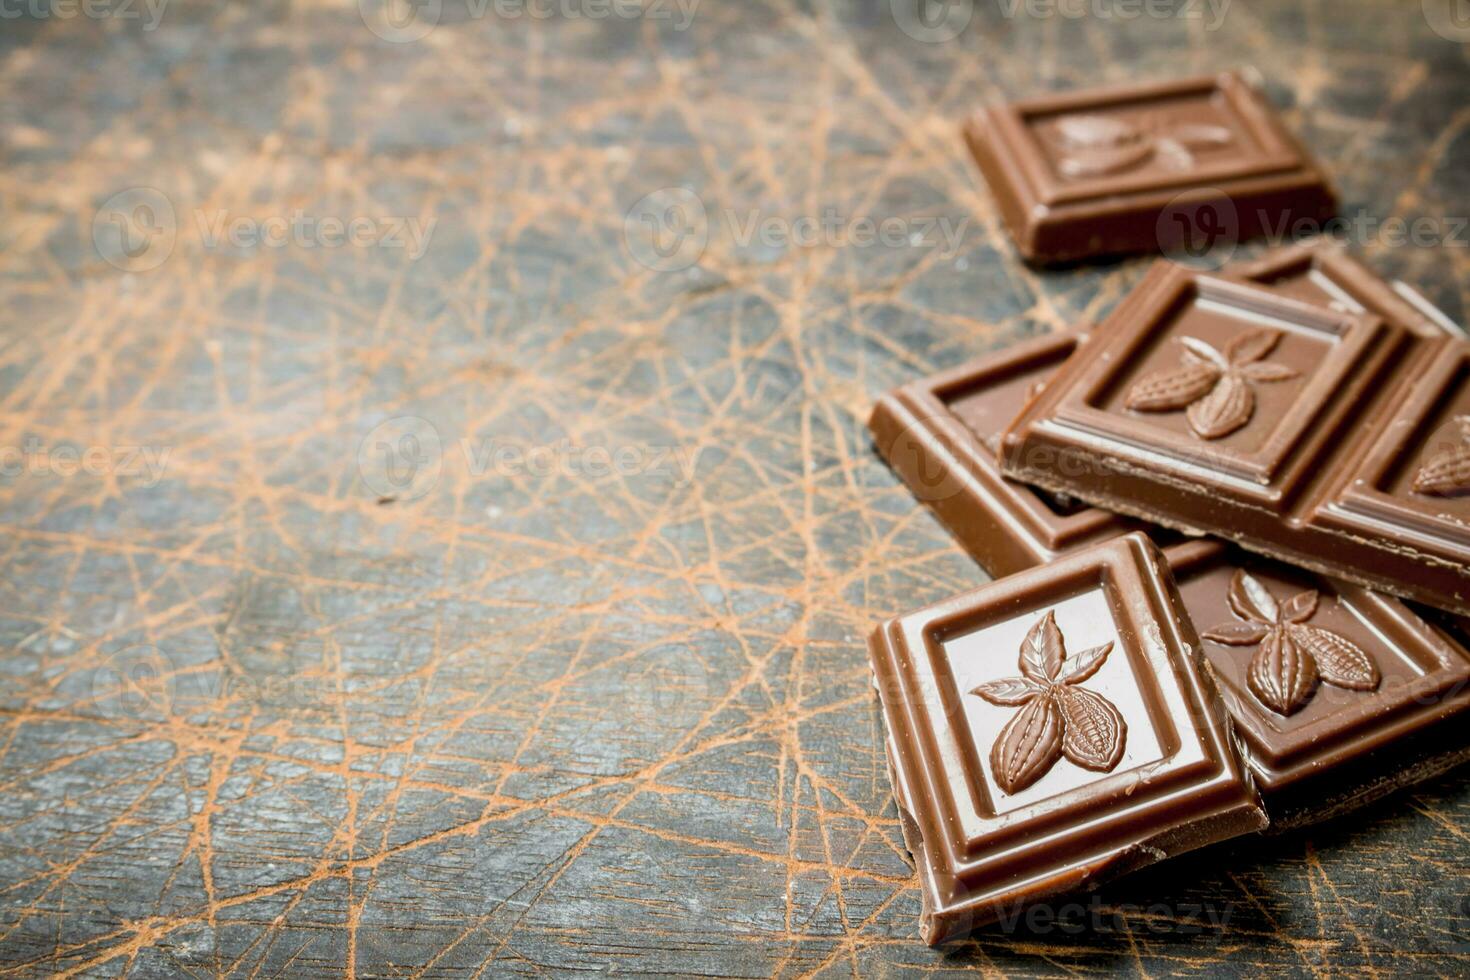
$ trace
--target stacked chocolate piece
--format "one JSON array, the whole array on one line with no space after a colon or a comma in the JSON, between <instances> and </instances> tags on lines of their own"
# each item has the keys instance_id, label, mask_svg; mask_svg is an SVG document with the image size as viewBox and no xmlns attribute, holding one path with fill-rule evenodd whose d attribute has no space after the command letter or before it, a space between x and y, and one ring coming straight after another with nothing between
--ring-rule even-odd
<instances>
[{"instance_id":1,"label":"stacked chocolate piece","mask_svg":"<svg viewBox=\"0 0 1470 980\"><path fill-rule=\"evenodd\" d=\"M1161 259L1101 326L1042 338L897 389L880 399L869 423L879 452L997 582L884 623L869 640L896 800L922 882L924 939L938 943L1053 896L1230 836L1299 826L1361 805L1470 759L1470 344L1450 321L1404 284L1386 282L1333 246L1279 248L1258 261L1204 273ZM1044 173L1078 214L1095 252L1145 247L1142 231L1174 204L1156 185L1209 202L1223 173L1254 173L1225 193L1263 212L1256 225L1319 210L1332 195L1303 151L1288 139L1252 86L1235 76L994 109L977 116L967 134L992 188L1004 202L1017 175ZM1033 199L1011 223L1029 255L1038 243L1067 241ZM1119 225L1098 224L1097 209L1067 186L1071 176L1109 201ZM1143 154L1119 127L1156 134ZM1258 150L1291 156L1260 165ZM1020 163L995 160L1028 145Z\"/></svg>"}]
</instances>

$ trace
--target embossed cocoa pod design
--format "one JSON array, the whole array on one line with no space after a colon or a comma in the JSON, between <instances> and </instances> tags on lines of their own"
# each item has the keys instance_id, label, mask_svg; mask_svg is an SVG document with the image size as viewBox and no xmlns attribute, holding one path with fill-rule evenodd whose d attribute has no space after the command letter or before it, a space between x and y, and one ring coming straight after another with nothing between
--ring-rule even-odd
<instances>
[{"instance_id":1,"label":"embossed cocoa pod design","mask_svg":"<svg viewBox=\"0 0 1470 980\"><path fill-rule=\"evenodd\" d=\"M1125 407L1141 411L1174 411L1186 408L1212 390L1221 376L1221 371L1208 363L1192 362L1180 367L1151 373L1131 387L1125 398Z\"/></svg>"},{"instance_id":2,"label":"embossed cocoa pod design","mask_svg":"<svg viewBox=\"0 0 1470 980\"><path fill-rule=\"evenodd\" d=\"M1306 623L1319 609L1319 594L1314 590L1302 591L1280 604L1261 582L1242 570L1235 571L1227 596L1228 605L1243 622L1221 624L1202 633L1203 638L1232 646L1259 646L1247 673L1247 686L1262 704L1281 715L1290 715L1308 703L1319 680L1340 688L1362 691L1377 689L1381 681L1381 672L1371 655L1338 633Z\"/></svg>"},{"instance_id":3,"label":"embossed cocoa pod design","mask_svg":"<svg viewBox=\"0 0 1470 980\"><path fill-rule=\"evenodd\" d=\"M1428 495L1453 496L1470 493L1470 416L1460 416L1457 420L1465 444L1432 457L1416 473L1412 486L1414 492Z\"/></svg>"},{"instance_id":4,"label":"embossed cocoa pod design","mask_svg":"<svg viewBox=\"0 0 1470 980\"><path fill-rule=\"evenodd\" d=\"M1255 399L1252 383L1285 381L1299 376L1294 368L1262 360L1280 341L1281 332L1268 328L1259 328L1234 336L1222 351L1195 337L1180 338L1185 351L1180 367L1150 373L1131 386L1124 400L1125 408L1138 411L1170 411L1185 410L1191 431L1202 439L1220 439L1247 425L1254 413Z\"/></svg>"},{"instance_id":5,"label":"embossed cocoa pod design","mask_svg":"<svg viewBox=\"0 0 1470 980\"><path fill-rule=\"evenodd\" d=\"M1287 715L1294 713L1306 704L1314 690L1319 678L1315 662L1310 654L1305 654L1286 631L1271 631L1259 646L1248 669L1247 682L1250 689L1263 704L1280 714Z\"/></svg>"},{"instance_id":6,"label":"embossed cocoa pod design","mask_svg":"<svg viewBox=\"0 0 1470 980\"><path fill-rule=\"evenodd\" d=\"M997 784L1008 793L1014 794L1032 784L1049 770L1061 754L1063 722L1053 697L1048 693L1030 699L1001 731L991 750L991 766Z\"/></svg>"},{"instance_id":7,"label":"embossed cocoa pod design","mask_svg":"<svg viewBox=\"0 0 1470 980\"><path fill-rule=\"evenodd\" d=\"M1006 793L1015 794L1042 778L1063 755L1077 766L1098 771L1111 771L1121 759L1126 738L1126 725L1117 707L1101 695L1077 686L1097 673L1113 648L1112 642L1089 648L1069 658L1053 612L1049 611L1026 633L1018 659L1021 676L988 681L970 692L995 705L1022 708L1003 727L990 751L991 770L996 783Z\"/></svg>"}]
</instances>

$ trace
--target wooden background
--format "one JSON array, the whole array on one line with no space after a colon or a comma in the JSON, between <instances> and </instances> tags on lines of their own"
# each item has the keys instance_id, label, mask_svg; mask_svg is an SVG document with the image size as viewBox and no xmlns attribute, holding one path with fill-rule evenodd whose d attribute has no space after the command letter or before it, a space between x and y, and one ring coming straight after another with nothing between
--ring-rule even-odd
<instances>
[{"instance_id":1,"label":"wooden background","mask_svg":"<svg viewBox=\"0 0 1470 980\"><path fill-rule=\"evenodd\" d=\"M1464 972L1470 959L1470 778L1454 774L1308 833L1235 842L1104 888L1080 933L1041 920L935 952L916 940L917 901L889 794L862 639L874 621L984 580L881 464L863 429L874 396L919 374L1110 309L1146 260L1039 275L1018 264L955 131L978 100L1255 64L1289 122L1339 179L1348 215L1443 218L1444 248L1399 246L1364 232L1354 249L1380 271L1413 281L1457 319L1469 314L1470 112L1470 17L1447 2L1231 2L1124 21L1106 0L1047 18L1045 5L979 0L930 10L970 18L949 42L884 3L756 2L669 0L637 17L594 0L557 0L544 19L491 0L381 20L375 2L167 3L156 22L140 0L104 16L9 4L0 31L0 527L0 974L19 976L458 976L594 970L733 976L928 973ZM827 215L829 232L783 243L798 218ZM863 242L864 220L899 233Z\"/></svg>"}]
</instances>

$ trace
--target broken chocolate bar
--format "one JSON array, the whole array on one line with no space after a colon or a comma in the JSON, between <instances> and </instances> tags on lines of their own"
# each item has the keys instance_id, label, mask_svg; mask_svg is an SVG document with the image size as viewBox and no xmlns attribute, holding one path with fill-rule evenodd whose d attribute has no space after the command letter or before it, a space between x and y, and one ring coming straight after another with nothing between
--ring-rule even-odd
<instances>
[{"instance_id":1,"label":"broken chocolate bar","mask_svg":"<svg viewBox=\"0 0 1470 980\"><path fill-rule=\"evenodd\" d=\"M1470 761L1470 741L1463 729L1470 712L1470 620L1438 614L1209 541L1181 541L1178 534L1151 526L1150 532L1165 548L1190 616L1204 636L1204 651L1218 677L1275 831L1326 818ZM878 401L870 423L876 446L914 493L927 502L968 552L994 576L1004 576L1129 529L1128 520L1085 506L1057 507L1047 494L1001 476L995 453L999 434L1030 393L1041 386L1079 345L1079 332L1042 337L895 390ZM1316 602L1293 643L1292 656L1304 665L1309 657L1316 685L1296 688L1283 713L1256 695L1250 684L1250 666L1281 638L1264 643L1230 643L1233 634L1267 640L1274 616L1239 617L1229 603L1236 572L1250 574L1280 605L1310 591ZM1334 263L1335 250L1290 249L1248 268L1276 281L1355 268L1368 280L1376 277L1355 263ZM1347 663L1368 663L1357 680L1336 671L1333 651L1325 673L1312 652L1313 642L1352 652ZM1382 299L1400 291L1368 288L1361 277L1350 285L1379 314L1405 313ZM1326 303L1336 298L1330 289L1311 295L1312 282L1295 281L1296 294ZM1415 306L1435 325L1449 320L1421 299Z\"/></svg>"},{"instance_id":2,"label":"broken chocolate bar","mask_svg":"<svg viewBox=\"0 0 1470 980\"><path fill-rule=\"evenodd\" d=\"M1268 823L1215 687L1196 656L1199 643L1160 553L1144 535L1132 532L888 622L870 637L870 652L888 733L887 749L905 836L919 870L923 908L920 933L931 944L955 937L1033 902L1078 889L1188 850L1262 828Z\"/></svg>"},{"instance_id":3,"label":"broken chocolate bar","mask_svg":"<svg viewBox=\"0 0 1470 980\"><path fill-rule=\"evenodd\" d=\"M1185 247L1198 250L1222 239L1240 241L1305 220L1321 224L1335 213L1336 197L1321 169L1289 133L1255 85L1239 72L1202 78L1068 93L990 107L977 112L965 125L965 137L1023 257L1037 263L1065 262L1104 255Z\"/></svg>"},{"instance_id":4,"label":"broken chocolate bar","mask_svg":"<svg viewBox=\"0 0 1470 980\"><path fill-rule=\"evenodd\" d=\"M1071 358L1000 439L1001 467L1008 476L1188 533L1212 533L1273 558L1463 614L1470 613L1470 466L1459 463L1470 456L1470 343L1446 337L1432 337L1375 315L1338 311L1285 297L1259 285L1194 272L1161 260L1089 341L1086 357Z\"/></svg>"}]
</instances>

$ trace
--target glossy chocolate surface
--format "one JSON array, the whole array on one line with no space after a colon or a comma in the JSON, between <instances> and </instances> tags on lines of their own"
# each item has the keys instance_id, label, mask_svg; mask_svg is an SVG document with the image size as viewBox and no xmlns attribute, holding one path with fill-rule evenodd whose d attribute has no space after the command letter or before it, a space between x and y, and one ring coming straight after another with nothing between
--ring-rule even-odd
<instances>
[{"instance_id":1,"label":"glossy chocolate surface","mask_svg":"<svg viewBox=\"0 0 1470 980\"><path fill-rule=\"evenodd\" d=\"M924 907L920 931L930 944L958 936L1011 910L1219 840L1263 828L1267 821L1212 680L1195 654L1199 644L1160 554L1144 535L1133 532L885 623L870 637L870 653L887 727L895 791L919 873Z\"/></svg>"},{"instance_id":2,"label":"glossy chocolate surface","mask_svg":"<svg viewBox=\"0 0 1470 980\"><path fill-rule=\"evenodd\" d=\"M1457 490L1453 455L1465 437L1467 345L1367 313L1343 312L1284 297L1267 288L1160 262L1091 339L1086 357L1071 358L1001 439L1001 469L1014 478L1190 533L1212 533L1267 556L1457 612L1470 614L1470 493ZM1423 489L1426 469L1439 478L1433 491Z\"/></svg>"},{"instance_id":3,"label":"glossy chocolate surface","mask_svg":"<svg viewBox=\"0 0 1470 980\"><path fill-rule=\"evenodd\" d=\"M1046 263L1196 244L1199 234L1245 239L1302 219L1324 221L1335 212L1335 195L1319 167L1289 133L1254 84L1238 72L1203 78L1065 93L982 109L965 124L965 137L1022 255L1029 261Z\"/></svg>"},{"instance_id":4,"label":"glossy chocolate surface","mask_svg":"<svg viewBox=\"0 0 1470 980\"><path fill-rule=\"evenodd\" d=\"M1249 690L1248 669L1258 648L1204 640L1203 647L1219 682L1276 830L1322 819L1443 771L1470 758L1470 735L1463 729L1470 714L1470 621L1396 600L1211 541L1181 539L1176 532L1149 525L1149 531L1165 548L1191 619L1201 633L1238 620L1228 601L1233 573L1245 570L1283 601L1310 590L1320 598L1306 626L1330 630L1362 650L1381 672L1381 683L1366 693L1319 682L1305 705L1288 716L1269 709ZM1046 494L1000 476L994 448L1007 419L1085 340L1079 331L1033 340L897 389L878 401L871 424L876 445L903 479L925 499L972 557L997 577L1049 561L1075 547L1127 531L1129 522L1099 509L1070 507L1064 515L1054 512ZM1330 293L1312 294L1305 274L1323 266L1337 270L1336 250L1292 249L1269 256L1244 271L1271 276L1276 289L1285 277L1298 280L1297 296L1326 301ZM1394 297L1396 291L1368 289L1369 272L1355 263L1357 295ZM1406 309L1389 302L1371 308L1392 315ZM1430 329L1443 315L1426 304ZM953 492L934 500L938 487Z\"/></svg>"}]
</instances>

